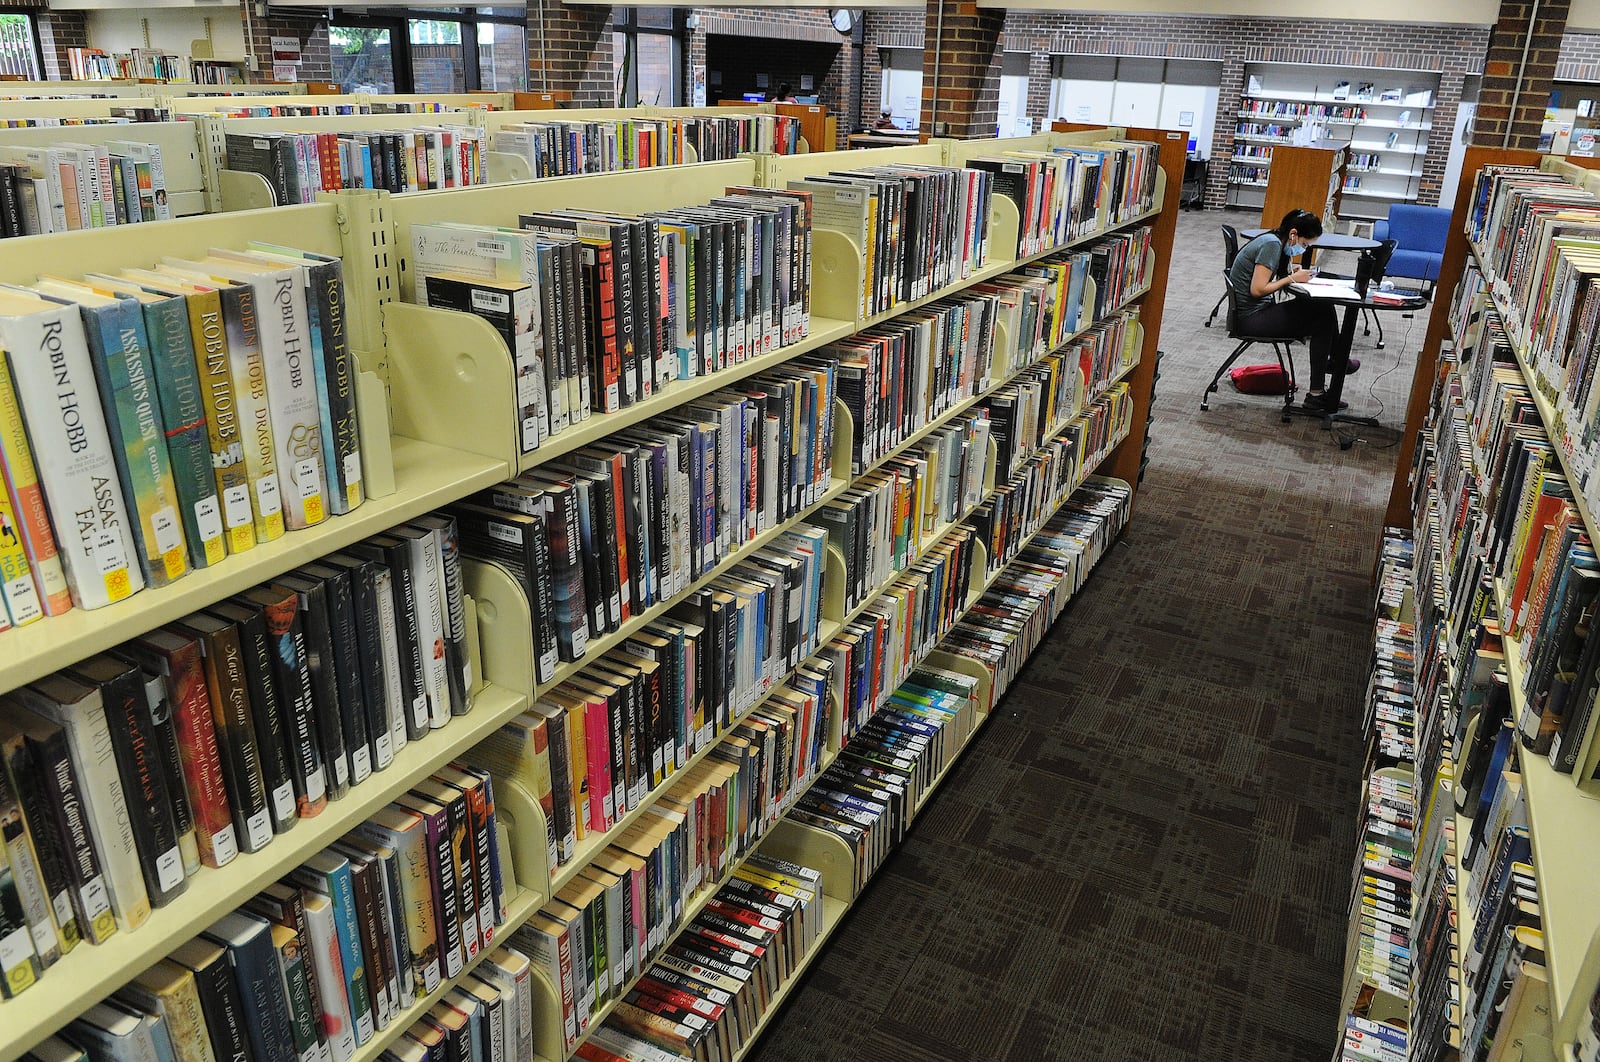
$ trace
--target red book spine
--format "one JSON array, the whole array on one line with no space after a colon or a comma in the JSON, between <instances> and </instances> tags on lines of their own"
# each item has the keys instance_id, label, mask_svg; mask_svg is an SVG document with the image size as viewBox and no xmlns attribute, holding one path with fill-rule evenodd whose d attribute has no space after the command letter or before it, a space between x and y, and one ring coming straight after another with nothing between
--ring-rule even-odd
<instances>
[{"instance_id":1,"label":"red book spine","mask_svg":"<svg viewBox=\"0 0 1600 1062\"><path fill-rule=\"evenodd\" d=\"M589 826L595 832L604 832L611 827L605 808L605 795L612 793L612 780L610 776L610 738L609 713L603 700L598 697L585 697L585 736L589 795Z\"/></svg>"},{"instance_id":2,"label":"red book spine","mask_svg":"<svg viewBox=\"0 0 1600 1062\"><path fill-rule=\"evenodd\" d=\"M218 750L208 689L198 643L189 640L182 646L164 654L169 667L173 717L186 786L197 830L197 839L202 863L213 868L226 864L237 854L236 835Z\"/></svg>"},{"instance_id":3,"label":"red book spine","mask_svg":"<svg viewBox=\"0 0 1600 1062\"><path fill-rule=\"evenodd\" d=\"M617 338L616 289L612 249L609 243L596 248L596 278L597 282L595 324L600 356L601 380L601 393L606 399L605 412L613 412L620 407L620 351Z\"/></svg>"}]
</instances>

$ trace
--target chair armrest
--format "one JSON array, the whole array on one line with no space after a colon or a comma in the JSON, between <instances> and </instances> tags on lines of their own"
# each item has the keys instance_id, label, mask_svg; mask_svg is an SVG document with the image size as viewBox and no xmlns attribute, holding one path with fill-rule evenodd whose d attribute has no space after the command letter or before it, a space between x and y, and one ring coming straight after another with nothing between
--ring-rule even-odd
<instances>
[{"instance_id":1,"label":"chair armrest","mask_svg":"<svg viewBox=\"0 0 1600 1062\"><path fill-rule=\"evenodd\" d=\"M1374 221L1373 226L1372 238L1380 242L1389 238L1389 223L1387 219L1379 219Z\"/></svg>"}]
</instances>

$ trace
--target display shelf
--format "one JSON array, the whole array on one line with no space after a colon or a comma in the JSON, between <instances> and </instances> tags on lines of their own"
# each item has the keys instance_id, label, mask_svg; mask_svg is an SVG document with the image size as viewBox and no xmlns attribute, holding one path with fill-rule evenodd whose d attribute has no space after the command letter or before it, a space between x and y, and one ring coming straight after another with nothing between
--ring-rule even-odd
<instances>
[{"instance_id":1,"label":"display shelf","mask_svg":"<svg viewBox=\"0 0 1600 1062\"><path fill-rule=\"evenodd\" d=\"M1265 188L1269 186L1269 182L1265 181L1249 181L1238 179L1230 179L1229 183L1234 186L1239 187Z\"/></svg>"},{"instance_id":2,"label":"display shelf","mask_svg":"<svg viewBox=\"0 0 1600 1062\"><path fill-rule=\"evenodd\" d=\"M134 931L119 931L102 945L81 944L49 969L32 989L0 1005L0 1024L5 1036L0 1055L6 1056L26 1050L228 912L323 849L418 782L483 739L528 706L526 697L492 684L478 690L470 712L402 749L388 767L329 803L321 815L299 821L257 853L242 853L223 868L205 868L189 879L186 890L166 906L154 910L146 923ZM527 900L536 907L546 902L538 889L526 889Z\"/></svg>"},{"instance_id":3,"label":"display shelf","mask_svg":"<svg viewBox=\"0 0 1600 1062\"><path fill-rule=\"evenodd\" d=\"M1352 96L1336 97L1329 94L1311 93L1248 91L1241 93L1241 98L1294 102L1308 102L1347 105L1375 106L1432 110L1437 104L1411 104L1391 100L1387 101L1365 96L1359 97Z\"/></svg>"},{"instance_id":4,"label":"display shelf","mask_svg":"<svg viewBox=\"0 0 1600 1062\"><path fill-rule=\"evenodd\" d=\"M1405 202L1415 201L1416 196L1411 194L1347 186L1341 186L1341 191L1347 196L1362 198L1391 200Z\"/></svg>"},{"instance_id":5,"label":"display shelf","mask_svg":"<svg viewBox=\"0 0 1600 1062\"><path fill-rule=\"evenodd\" d=\"M164 588L146 588L124 601L93 610L76 609L0 634L0 691L13 689L156 627L179 618L369 536L380 533L478 489L489 487L507 477L506 465L495 460L410 439L396 437L393 448L398 489L393 494L368 500L348 514L330 517L312 528L288 532L278 539L189 574Z\"/></svg>"},{"instance_id":6,"label":"display shelf","mask_svg":"<svg viewBox=\"0 0 1600 1062\"><path fill-rule=\"evenodd\" d=\"M523 888L507 904L507 916L504 923L496 927L496 943L481 948L478 955L467 960L458 974L443 981L434 991L417 1000L412 1006L399 1011L383 1029L377 1030L367 1043L357 1048L347 1062L376 1062L392 1044L417 1022L424 1018L429 1010L451 990L471 975L480 963L542 906L544 899L536 890Z\"/></svg>"},{"instance_id":7,"label":"display shelf","mask_svg":"<svg viewBox=\"0 0 1600 1062\"><path fill-rule=\"evenodd\" d=\"M1255 134L1248 134L1234 133L1233 140L1264 143L1288 145L1292 144L1292 139L1287 137L1278 137Z\"/></svg>"},{"instance_id":8,"label":"display shelf","mask_svg":"<svg viewBox=\"0 0 1600 1062\"><path fill-rule=\"evenodd\" d=\"M195 127L184 121L153 122L0 128L0 146L38 148L65 142L103 144L112 141L128 141L158 144L161 149L169 206L174 218L203 213L207 210L205 184ZM148 241L151 231L142 223L128 228L142 231ZM44 237L37 235L17 238L33 240ZM9 245L20 251L27 244Z\"/></svg>"}]
</instances>

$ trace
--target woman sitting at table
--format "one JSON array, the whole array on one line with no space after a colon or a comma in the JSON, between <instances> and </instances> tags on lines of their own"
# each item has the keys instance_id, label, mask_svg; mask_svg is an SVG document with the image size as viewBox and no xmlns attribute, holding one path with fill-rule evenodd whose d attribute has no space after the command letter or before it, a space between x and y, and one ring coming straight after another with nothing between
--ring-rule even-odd
<instances>
[{"instance_id":1,"label":"woman sitting at table","mask_svg":"<svg viewBox=\"0 0 1600 1062\"><path fill-rule=\"evenodd\" d=\"M1228 281L1236 297L1236 328L1239 335L1269 338L1290 336L1309 340L1311 375L1303 406L1313 412L1324 412L1327 364L1339 326L1334 306L1326 302L1300 298L1278 301L1273 296L1289 285L1309 281L1313 274L1302 266L1285 273L1290 259L1298 259L1323 231L1320 220L1307 210L1295 209L1286 214L1278 227L1261 234L1241 248L1229 268ZM1360 365L1352 358L1347 368L1347 375Z\"/></svg>"}]
</instances>

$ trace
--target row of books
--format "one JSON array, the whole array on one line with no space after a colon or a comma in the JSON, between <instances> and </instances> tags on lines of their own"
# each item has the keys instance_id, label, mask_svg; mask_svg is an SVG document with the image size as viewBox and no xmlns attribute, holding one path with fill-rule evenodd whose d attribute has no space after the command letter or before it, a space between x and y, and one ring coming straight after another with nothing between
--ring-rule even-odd
<instances>
[{"instance_id":1,"label":"row of books","mask_svg":"<svg viewBox=\"0 0 1600 1062\"><path fill-rule=\"evenodd\" d=\"M622 1060L732 1059L754 1036L762 1017L775 1006L778 992L818 944L824 927L824 884L820 870L754 853L706 903L703 910L643 968L643 972L576 1049L576 1057L591 1062Z\"/></svg>"},{"instance_id":2,"label":"row of books","mask_svg":"<svg viewBox=\"0 0 1600 1062\"><path fill-rule=\"evenodd\" d=\"M1458 495L1471 501L1462 520L1476 548L1476 578L1498 588L1502 604L1496 633L1511 640L1503 649L1517 655L1524 708L1516 723L1530 752L1548 757L1552 767L1587 784L1595 778L1594 703L1597 690L1592 658L1600 649L1592 621L1600 602L1600 566L1558 453L1548 436L1500 315L1477 282L1480 276L1474 269L1464 277L1455 306L1456 355L1473 416L1464 461L1472 470L1470 487L1457 488Z\"/></svg>"},{"instance_id":3,"label":"row of books","mask_svg":"<svg viewBox=\"0 0 1600 1062\"><path fill-rule=\"evenodd\" d=\"M108 53L102 49L90 47L70 47L66 49L69 75L72 80L93 80L141 78L166 81L183 79L184 71L182 57L150 48L133 48L129 53Z\"/></svg>"},{"instance_id":4,"label":"row of books","mask_svg":"<svg viewBox=\"0 0 1600 1062\"><path fill-rule=\"evenodd\" d=\"M1532 383L1553 408L1562 434L1552 442L1560 446L1576 489L1588 495L1599 450L1591 429L1597 397L1592 384L1596 361L1594 277L1591 260L1596 237L1600 235L1600 198L1553 175L1523 167L1485 167L1475 181L1468 219L1468 232L1483 258L1486 275L1477 282L1491 289L1505 318L1505 328L1525 358Z\"/></svg>"},{"instance_id":5,"label":"row of books","mask_svg":"<svg viewBox=\"0 0 1600 1062\"><path fill-rule=\"evenodd\" d=\"M131 141L112 141L102 144L62 142L46 148L0 147L0 238L103 227L167 219L172 216L161 148L156 144Z\"/></svg>"},{"instance_id":6,"label":"row of books","mask_svg":"<svg viewBox=\"0 0 1600 1062\"><path fill-rule=\"evenodd\" d=\"M733 188L707 205L639 216L562 210L522 216L520 230L446 224L413 226L411 267L419 303L476 313L496 327L511 351L517 377L520 444L525 453L596 412L611 413L649 397L675 380L704 376L797 341L809 333L811 204L807 196L752 188Z\"/></svg>"},{"instance_id":7,"label":"row of books","mask_svg":"<svg viewBox=\"0 0 1600 1062\"><path fill-rule=\"evenodd\" d=\"M492 140L493 150L513 154L527 160L535 178L607 172L686 163L693 157L697 162L729 159L746 152L793 154L799 149L800 121L780 115L732 114L712 116L633 117L591 120L552 118L496 127Z\"/></svg>"},{"instance_id":8,"label":"row of books","mask_svg":"<svg viewBox=\"0 0 1600 1062\"><path fill-rule=\"evenodd\" d=\"M939 649L978 664L992 675L988 700L979 704L987 712L1008 688L1048 630L1126 525L1131 510L1132 492L1121 480L1090 476L1001 573L994 578L963 619L948 634Z\"/></svg>"},{"instance_id":9,"label":"row of books","mask_svg":"<svg viewBox=\"0 0 1600 1062\"><path fill-rule=\"evenodd\" d=\"M267 131L225 134L225 149L228 169L259 174L271 186L278 204L312 203L320 192L352 188L385 190L394 193L466 187L487 183L487 169L483 157L485 135L483 129L465 124L401 128L388 131L322 132Z\"/></svg>"},{"instance_id":10,"label":"row of books","mask_svg":"<svg viewBox=\"0 0 1600 1062\"><path fill-rule=\"evenodd\" d=\"M983 170L907 165L890 165L834 171L789 181L788 190L810 195L815 226L847 234L863 256L860 314L865 318L884 313L967 278L987 260L991 180Z\"/></svg>"},{"instance_id":11,"label":"row of books","mask_svg":"<svg viewBox=\"0 0 1600 1062\"><path fill-rule=\"evenodd\" d=\"M472 965L472 973L425 1018L448 1026L458 998L502 1005L508 995L531 1012L532 996L526 957L498 943L515 883L504 873L490 777L484 772L454 764L442 769L192 939L66 1026L58 1038L96 1058L224 1058L344 1060L447 980ZM71 1057L49 1044L46 1057Z\"/></svg>"},{"instance_id":12,"label":"row of books","mask_svg":"<svg viewBox=\"0 0 1600 1062\"><path fill-rule=\"evenodd\" d=\"M0 698L0 740L9 800L6 821L18 825L10 860L39 957L46 968L83 940L97 945L116 933L133 931L183 892L197 875L256 851L391 763L405 746L469 710L474 685L466 656L462 588L453 521L435 515L404 525L153 631Z\"/></svg>"},{"instance_id":13,"label":"row of books","mask_svg":"<svg viewBox=\"0 0 1600 1062\"><path fill-rule=\"evenodd\" d=\"M173 116L171 108L164 106L142 106L110 105L104 115L66 116L8 117L0 119L0 128L68 127L85 125L128 124L138 122L152 122L171 121Z\"/></svg>"},{"instance_id":14,"label":"row of books","mask_svg":"<svg viewBox=\"0 0 1600 1062\"><path fill-rule=\"evenodd\" d=\"M147 585L164 586L189 573L359 506L363 496L352 356L345 343L343 270L338 259L260 243L244 253L220 248L202 260L167 259L155 269L87 277L75 282L44 278L33 288L0 291L0 455L6 490L0 516L9 532L0 544L9 625L19 625L75 607L96 608L125 599Z\"/></svg>"},{"instance_id":15,"label":"row of books","mask_svg":"<svg viewBox=\"0 0 1600 1062\"><path fill-rule=\"evenodd\" d=\"M995 192L1014 201L1019 217L1018 246L1010 250L1018 257L1027 257L1129 220L1152 209L1159 165L1159 144L1140 141L1108 141L1035 152L1015 151L996 156L982 156L969 160L966 165L993 174Z\"/></svg>"},{"instance_id":16,"label":"row of books","mask_svg":"<svg viewBox=\"0 0 1600 1062\"><path fill-rule=\"evenodd\" d=\"M1366 108L1352 105L1332 105L1320 103L1292 102L1247 97L1241 101L1239 116L1280 117L1304 117L1358 120L1368 117Z\"/></svg>"},{"instance_id":17,"label":"row of books","mask_svg":"<svg viewBox=\"0 0 1600 1062\"><path fill-rule=\"evenodd\" d=\"M1294 134L1298 126L1291 124L1271 123L1259 121L1241 121L1236 124L1235 135L1252 139L1271 138L1276 141L1287 143Z\"/></svg>"}]
</instances>

